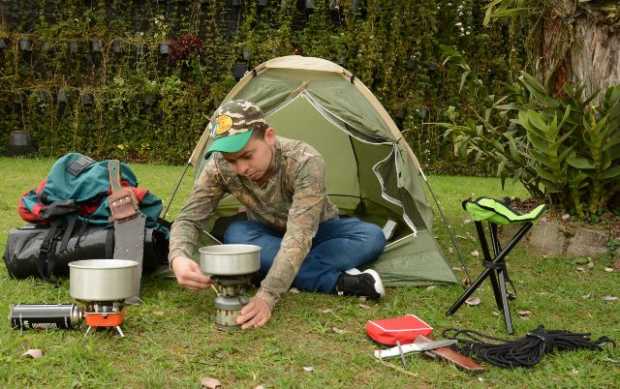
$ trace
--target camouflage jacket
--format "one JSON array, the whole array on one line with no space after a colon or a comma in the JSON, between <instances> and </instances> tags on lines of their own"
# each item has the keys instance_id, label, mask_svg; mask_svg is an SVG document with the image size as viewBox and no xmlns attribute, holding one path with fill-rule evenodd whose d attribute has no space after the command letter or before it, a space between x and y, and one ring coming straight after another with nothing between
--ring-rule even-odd
<instances>
[{"instance_id":1,"label":"camouflage jacket","mask_svg":"<svg viewBox=\"0 0 620 389\"><path fill-rule=\"evenodd\" d=\"M220 199L227 193L231 194L247 209L248 219L258 221L284 233L280 249L275 258L272 266L262 283L257 295L264 298L272 308L281 295L289 289L311 247L313 239L318 229L319 223L338 216L338 209L328 198L326 192L325 162L321 156L314 148L300 141L277 137L270 178L262 186L235 173L232 166L218 153L214 153L206 165L194 187L188 201L180 212L172 226L169 257L183 256L191 258L196 249L200 229L206 228L207 220L216 207Z\"/></svg>"}]
</instances>

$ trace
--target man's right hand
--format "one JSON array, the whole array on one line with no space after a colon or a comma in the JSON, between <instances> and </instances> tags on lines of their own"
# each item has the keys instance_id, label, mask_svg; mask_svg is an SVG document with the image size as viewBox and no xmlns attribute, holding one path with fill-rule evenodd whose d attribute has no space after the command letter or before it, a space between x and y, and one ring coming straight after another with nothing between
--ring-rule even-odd
<instances>
[{"instance_id":1,"label":"man's right hand","mask_svg":"<svg viewBox=\"0 0 620 389\"><path fill-rule=\"evenodd\" d=\"M191 290L197 290L207 288L212 282L210 278L202 273L199 265L191 259L184 257L177 257L173 258L171 267L179 284Z\"/></svg>"}]
</instances>

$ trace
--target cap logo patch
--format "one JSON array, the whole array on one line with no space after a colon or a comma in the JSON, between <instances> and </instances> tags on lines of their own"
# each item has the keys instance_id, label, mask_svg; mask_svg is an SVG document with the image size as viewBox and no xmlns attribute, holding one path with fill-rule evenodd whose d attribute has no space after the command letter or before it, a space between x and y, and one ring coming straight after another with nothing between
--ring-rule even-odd
<instances>
[{"instance_id":1,"label":"cap logo patch","mask_svg":"<svg viewBox=\"0 0 620 389\"><path fill-rule=\"evenodd\" d=\"M216 135L219 136L225 134L232 127L233 123L233 121L231 117L227 115L221 115L217 117L216 122L217 122L216 129Z\"/></svg>"}]
</instances>

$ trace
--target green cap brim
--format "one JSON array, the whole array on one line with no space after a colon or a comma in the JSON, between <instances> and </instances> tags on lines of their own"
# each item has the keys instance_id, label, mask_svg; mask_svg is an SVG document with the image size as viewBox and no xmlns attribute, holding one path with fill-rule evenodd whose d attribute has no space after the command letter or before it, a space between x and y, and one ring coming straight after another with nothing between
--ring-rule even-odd
<instances>
[{"instance_id":1,"label":"green cap brim","mask_svg":"<svg viewBox=\"0 0 620 389\"><path fill-rule=\"evenodd\" d=\"M235 153L241 151L245 147L253 133L253 129L248 131L234 135L222 137L215 140L207 150L206 158L208 158L212 152Z\"/></svg>"}]
</instances>

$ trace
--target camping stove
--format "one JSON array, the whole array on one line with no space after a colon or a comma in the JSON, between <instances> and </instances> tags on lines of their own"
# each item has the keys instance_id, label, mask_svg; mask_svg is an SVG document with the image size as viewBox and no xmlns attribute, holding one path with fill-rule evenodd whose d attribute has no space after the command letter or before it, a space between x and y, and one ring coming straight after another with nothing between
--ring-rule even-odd
<instances>
[{"instance_id":1,"label":"camping stove","mask_svg":"<svg viewBox=\"0 0 620 389\"><path fill-rule=\"evenodd\" d=\"M70 304L59 304L55 305L39 304L35 305L25 304L11 305L9 317L12 328L25 330L26 329L68 329L77 328L83 320L87 326L85 336L89 334L91 330L96 330L100 328L114 328L122 338L125 335L120 327L124 320L124 316L123 303L119 301L114 302L82 302L82 305Z\"/></svg>"},{"instance_id":2,"label":"camping stove","mask_svg":"<svg viewBox=\"0 0 620 389\"><path fill-rule=\"evenodd\" d=\"M70 262L70 296L81 304L39 305L26 305L20 304L11 306L9 318L12 327L17 329L40 328L53 328L70 329L78 326L83 320L88 327L85 335L100 328L115 329L122 338L124 334L120 326L124 320L124 302L136 296L139 290L139 271L137 262L128 260L112 259L95 259Z\"/></svg>"},{"instance_id":3,"label":"camping stove","mask_svg":"<svg viewBox=\"0 0 620 389\"><path fill-rule=\"evenodd\" d=\"M212 276L215 288L217 292L217 296L214 301L216 310L215 317L215 322L218 329L224 330L237 328L236 319L242 307L248 303L249 299L246 294L251 286L251 276L246 275L244 276Z\"/></svg>"},{"instance_id":4,"label":"camping stove","mask_svg":"<svg viewBox=\"0 0 620 389\"><path fill-rule=\"evenodd\" d=\"M237 244L223 244L225 245L201 247L200 252L200 264L202 271L210 275L217 294L214 302L216 310L215 317L216 327L221 330L234 330L240 326L235 322L242 308L248 303L249 299L246 294L252 286L252 278L260 267L260 246Z\"/></svg>"},{"instance_id":5,"label":"camping stove","mask_svg":"<svg viewBox=\"0 0 620 389\"><path fill-rule=\"evenodd\" d=\"M85 323L88 327L86 331L85 336L89 334L91 330L96 330L100 328L114 328L122 338L125 335L120 327L124 320L123 302L117 301L111 302L87 302L84 307L83 315Z\"/></svg>"}]
</instances>

